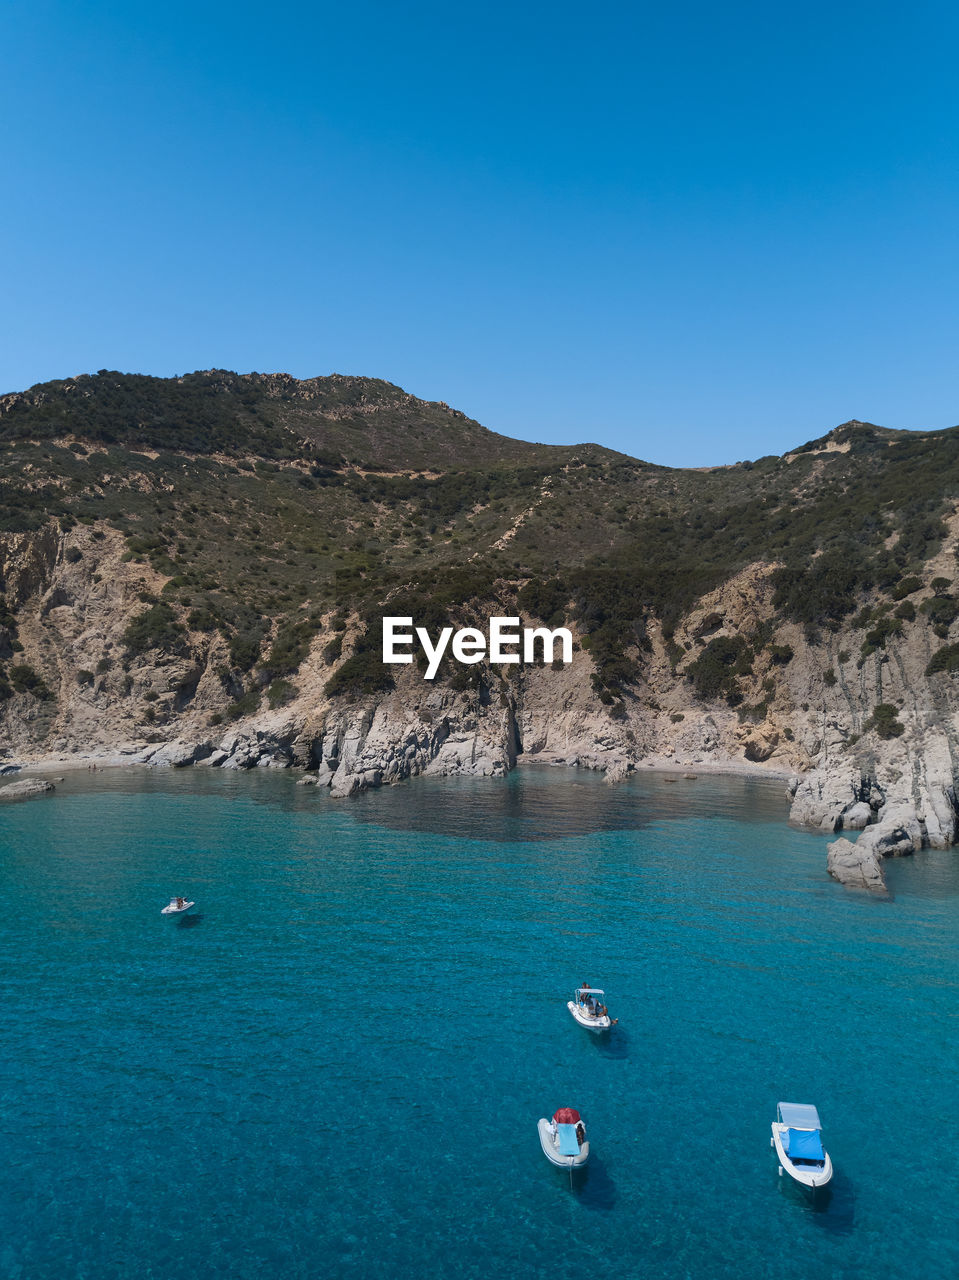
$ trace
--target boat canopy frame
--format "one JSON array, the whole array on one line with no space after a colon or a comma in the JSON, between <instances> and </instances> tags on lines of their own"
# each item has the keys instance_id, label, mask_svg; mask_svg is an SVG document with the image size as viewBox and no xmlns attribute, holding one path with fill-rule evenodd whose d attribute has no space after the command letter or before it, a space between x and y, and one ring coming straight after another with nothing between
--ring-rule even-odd
<instances>
[{"instance_id":1,"label":"boat canopy frame","mask_svg":"<svg viewBox=\"0 0 959 1280\"><path fill-rule=\"evenodd\" d=\"M819 1131L822 1127L817 1108L811 1104L798 1104L780 1101L777 1105L777 1114L780 1122L790 1128L801 1130L814 1130Z\"/></svg>"},{"instance_id":2,"label":"boat canopy frame","mask_svg":"<svg viewBox=\"0 0 959 1280\"><path fill-rule=\"evenodd\" d=\"M589 995L604 996L605 994L603 989L581 987L576 989L576 996L582 996Z\"/></svg>"}]
</instances>

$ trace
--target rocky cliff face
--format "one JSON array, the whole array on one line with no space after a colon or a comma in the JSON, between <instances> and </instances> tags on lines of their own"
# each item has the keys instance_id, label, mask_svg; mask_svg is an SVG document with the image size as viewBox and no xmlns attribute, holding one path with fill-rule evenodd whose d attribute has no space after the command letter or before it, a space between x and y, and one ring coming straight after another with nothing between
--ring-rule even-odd
<instances>
[{"instance_id":1,"label":"rocky cliff face","mask_svg":"<svg viewBox=\"0 0 959 1280\"><path fill-rule=\"evenodd\" d=\"M862 832L857 841L838 840L830 852L830 871L852 884L882 886L881 859L923 846L946 847L956 841L959 697L951 674L925 674L936 643L918 618L863 657L863 631L852 621L812 642L798 625L775 622L769 565L755 564L697 601L668 639L654 626L639 657L641 674L621 701L605 704L593 689L591 655L580 648L569 666L488 669L478 688L424 681L415 667L398 667L394 691L349 702L323 692L332 670L318 639L290 685L291 700L282 707L237 713L222 636L218 632L186 631L172 653L155 648L133 655L124 644L124 630L167 581L147 565L129 560L123 536L99 521L63 533L51 524L36 532L0 535L0 575L9 613L0 633L0 658L21 674L0 706L0 763L31 763L50 756L66 762L91 754L157 765L237 768L302 766L336 797L421 774L505 775L521 756L605 770L611 781L642 765L747 765L793 775L792 819L828 832ZM759 634L764 626L775 643L756 649L737 707L722 698L699 699L687 671L714 639ZM946 540L925 581L954 567L959 518L951 516ZM912 596L917 605L933 593L927 586Z\"/></svg>"}]
</instances>

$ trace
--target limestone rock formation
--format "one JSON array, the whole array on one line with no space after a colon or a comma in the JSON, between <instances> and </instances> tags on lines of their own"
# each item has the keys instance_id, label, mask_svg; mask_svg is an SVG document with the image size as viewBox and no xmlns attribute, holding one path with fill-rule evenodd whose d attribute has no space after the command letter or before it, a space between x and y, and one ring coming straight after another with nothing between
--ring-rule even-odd
<instances>
[{"instance_id":1,"label":"limestone rock formation","mask_svg":"<svg viewBox=\"0 0 959 1280\"><path fill-rule=\"evenodd\" d=\"M181 768L189 765L201 763L212 754L212 748L209 743L189 743L177 741L160 747L148 749L143 755L143 762L152 767L166 767Z\"/></svg>"},{"instance_id":2,"label":"limestone rock formation","mask_svg":"<svg viewBox=\"0 0 959 1280\"><path fill-rule=\"evenodd\" d=\"M830 875L845 885L873 890L885 890L885 882L880 858L872 849L860 848L860 842L853 843L843 837L829 844L827 858L827 869Z\"/></svg>"},{"instance_id":3,"label":"limestone rock formation","mask_svg":"<svg viewBox=\"0 0 959 1280\"><path fill-rule=\"evenodd\" d=\"M886 805L880 812L878 822L864 830L855 844L858 850L871 852L878 857L900 856L913 853L924 846L924 832L913 805L907 801Z\"/></svg>"},{"instance_id":4,"label":"limestone rock formation","mask_svg":"<svg viewBox=\"0 0 959 1280\"><path fill-rule=\"evenodd\" d=\"M45 780L28 779L6 784L0 787L0 802L12 802L28 798L37 795L54 791L54 784Z\"/></svg>"}]
</instances>

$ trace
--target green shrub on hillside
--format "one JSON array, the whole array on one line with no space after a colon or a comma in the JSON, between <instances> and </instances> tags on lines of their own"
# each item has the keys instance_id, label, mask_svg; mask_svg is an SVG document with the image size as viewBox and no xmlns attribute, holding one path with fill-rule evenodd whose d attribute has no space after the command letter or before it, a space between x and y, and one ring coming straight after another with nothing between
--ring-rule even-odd
<instances>
[{"instance_id":1,"label":"green shrub on hillside","mask_svg":"<svg viewBox=\"0 0 959 1280\"><path fill-rule=\"evenodd\" d=\"M863 733L873 729L881 739L890 739L900 736L904 731L904 727L897 717L897 708L891 704L880 704L875 707L872 716L863 724Z\"/></svg>"},{"instance_id":2,"label":"green shrub on hillside","mask_svg":"<svg viewBox=\"0 0 959 1280\"><path fill-rule=\"evenodd\" d=\"M933 656L926 669L926 675L932 675L938 672L945 672L952 675L959 673L959 643L955 643L944 646Z\"/></svg>"},{"instance_id":3,"label":"green shrub on hillside","mask_svg":"<svg viewBox=\"0 0 959 1280\"><path fill-rule=\"evenodd\" d=\"M769 646L769 653L773 662L778 665L786 665L794 658L794 652L791 646L787 645L782 645L774 644Z\"/></svg>"},{"instance_id":4,"label":"green shrub on hillside","mask_svg":"<svg viewBox=\"0 0 959 1280\"><path fill-rule=\"evenodd\" d=\"M935 628L940 628L946 632L959 615L959 600L951 596L935 596L924 601L920 607L921 611L927 615Z\"/></svg>"},{"instance_id":5,"label":"green shrub on hillside","mask_svg":"<svg viewBox=\"0 0 959 1280\"><path fill-rule=\"evenodd\" d=\"M276 679L270 685L267 691L267 698L270 709L274 710L290 702L296 695L296 687L287 679Z\"/></svg>"},{"instance_id":6,"label":"green shrub on hillside","mask_svg":"<svg viewBox=\"0 0 959 1280\"><path fill-rule=\"evenodd\" d=\"M8 674L10 684L16 693L27 693L39 700L51 700L54 696L40 675L29 664L19 664L10 666Z\"/></svg>"},{"instance_id":7,"label":"green shrub on hillside","mask_svg":"<svg viewBox=\"0 0 959 1280\"><path fill-rule=\"evenodd\" d=\"M752 674L753 653L743 638L722 636L711 640L697 659L686 668L684 673L693 683L696 697L702 700L710 700L722 696L729 700L739 700L737 677Z\"/></svg>"},{"instance_id":8,"label":"green shrub on hillside","mask_svg":"<svg viewBox=\"0 0 959 1280\"><path fill-rule=\"evenodd\" d=\"M218 616L207 606L192 609L187 618L187 625L191 630L209 632L215 631L220 624Z\"/></svg>"},{"instance_id":9,"label":"green shrub on hillside","mask_svg":"<svg viewBox=\"0 0 959 1280\"><path fill-rule=\"evenodd\" d=\"M761 723L766 719L768 712L768 703L764 700L757 704L753 705L741 705L737 707L737 717L740 723L752 723L757 724Z\"/></svg>"},{"instance_id":10,"label":"green shrub on hillside","mask_svg":"<svg viewBox=\"0 0 959 1280\"><path fill-rule=\"evenodd\" d=\"M123 634L123 642L130 654L141 654L153 649L173 653L182 651L184 627L177 620L171 605L161 600L131 620Z\"/></svg>"},{"instance_id":11,"label":"green shrub on hillside","mask_svg":"<svg viewBox=\"0 0 959 1280\"><path fill-rule=\"evenodd\" d=\"M856 609L859 595L873 586L874 577L868 563L864 563L861 555L851 555L846 551L838 550L824 554L808 564L776 570L771 577L774 587L773 606L789 619L813 629L823 626L835 629L841 621Z\"/></svg>"},{"instance_id":12,"label":"green shrub on hillside","mask_svg":"<svg viewBox=\"0 0 959 1280\"><path fill-rule=\"evenodd\" d=\"M235 634L229 641L229 654L231 665L240 672L246 672L252 669L259 657L261 649L262 637L259 633L244 632Z\"/></svg>"},{"instance_id":13,"label":"green shrub on hillside","mask_svg":"<svg viewBox=\"0 0 959 1280\"><path fill-rule=\"evenodd\" d=\"M294 674L308 654L311 642L316 630L315 624L307 618L299 621L285 624L279 630L268 654L263 663L264 670L274 675L287 675Z\"/></svg>"},{"instance_id":14,"label":"green shrub on hillside","mask_svg":"<svg viewBox=\"0 0 959 1280\"><path fill-rule=\"evenodd\" d=\"M894 601L898 601L902 600L909 595L921 589L922 585L921 579L913 574L904 578L893 587L890 593Z\"/></svg>"},{"instance_id":15,"label":"green shrub on hillside","mask_svg":"<svg viewBox=\"0 0 959 1280\"><path fill-rule=\"evenodd\" d=\"M351 701L366 694L390 691L394 686L393 679L389 672L389 668L382 663L381 658L374 650L352 654L325 684L325 692L330 696L342 696Z\"/></svg>"},{"instance_id":16,"label":"green shrub on hillside","mask_svg":"<svg viewBox=\"0 0 959 1280\"><path fill-rule=\"evenodd\" d=\"M351 701L366 694L389 691L395 687L390 666L382 662L381 635L381 623L375 616L366 620L366 627L357 638L352 655L337 669L326 683L325 692L330 696L339 696ZM396 616L407 616L401 613Z\"/></svg>"},{"instance_id":17,"label":"green shrub on hillside","mask_svg":"<svg viewBox=\"0 0 959 1280\"><path fill-rule=\"evenodd\" d=\"M542 620L547 626L555 628L563 625L566 618L566 609L569 598L569 590L556 578L547 579L533 578L517 593L517 605L520 610Z\"/></svg>"},{"instance_id":18,"label":"green shrub on hillside","mask_svg":"<svg viewBox=\"0 0 959 1280\"><path fill-rule=\"evenodd\" d=\"M884 615L879 618L875 627L866 632L865 643L863 649L864 653L867 647L871 652L878 648L884 648L889 637L902 633L903 625L901 619Z\"/></svg>"},{"instance_id":19,"label":"green shrub on hillside","mask_svg":"<svg viewBox=\"0 0 959 1280\"><path fill-rule=\"evenodd\" d=\"M246 716L252 715L258 710L262 696L259 691L254 689L248 691L227 707L226 714L230 720L237 720Z\"/></svg>"}]
</instances>

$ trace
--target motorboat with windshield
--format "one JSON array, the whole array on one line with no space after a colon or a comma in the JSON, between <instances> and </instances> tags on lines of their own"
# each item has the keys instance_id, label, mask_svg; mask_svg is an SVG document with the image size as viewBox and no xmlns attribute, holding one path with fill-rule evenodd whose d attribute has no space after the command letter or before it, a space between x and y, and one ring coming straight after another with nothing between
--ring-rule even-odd
<instances>
[{"instance_id":1,"label":"motorboat with windshield","mask_svg":"<svg viewBox=\"0 0 959 1280\"><path fill-rule=\"evenodd\" d=\"M194 901L188 900L180 896L172 898L168 905L161 910L161 915L168 918L181 918L187 915L196 904Z\"/></svg>"},{"instance_id":2,"label":"motorboat with windshield","mask_svg":"<svg viewBox=\"0 0 959 1280\"><path fill-rule=\"evenodd\" d=\"M589 1143L586 1137L585 1124L576 1108L563 1107L557 1110L550 1119L542 1118L538 1119L538 1131L543 1152L554 1166L571 1170L585 1165L589 1157Z\"/></svg>"},{"instance_id":3,"label":"motorboat with windshield","mask_svg":"<svg viewBox=\"0 0 959 1280\"><path fill-rule=\"evenodd\" d=\"M585 985L576 989L573 999L567 1002L567 1008L578 1023L592 1031L601 1031L608 1030L616 1020L610 1019L605 1002L604 990Z\"/></svg>"},{"instance_id":4,"label":"motorboat with windshield","mask_svg":"<svg viewBox=\"0 0 959 1280\"><path fill-rule=\"evenodd\" d=\"M816 1188L824 1186L831 1180L833 1172L832 1162L821 1141L821 1124L817 1108L810 1104L799 1104L780 1102L777 1107L777 1119L772 1125L771 1145L775 1148L780 1164L780 1177L784 1170L796 1181L807 1187Z\"/></svg>"}]
</instances>

